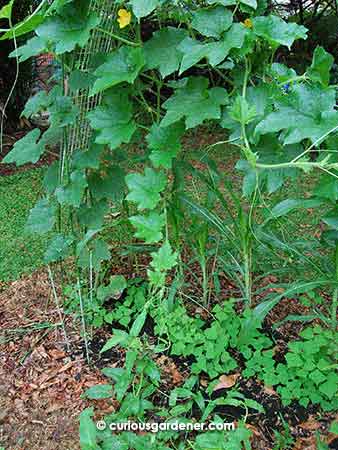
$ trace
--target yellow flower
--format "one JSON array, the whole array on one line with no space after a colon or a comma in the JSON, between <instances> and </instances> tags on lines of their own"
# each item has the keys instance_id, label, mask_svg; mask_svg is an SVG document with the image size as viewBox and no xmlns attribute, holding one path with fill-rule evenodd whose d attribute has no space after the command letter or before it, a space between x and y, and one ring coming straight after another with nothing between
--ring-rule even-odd
<instances>
[{"instance_id":1,"label":"yellow flower","mask_svg":"<svg viewBox=\"0 0 338 450\"><path fill-rule=\"evenodd\" d=\"M119 17L117 20L121 29L126 27L127 26L131 23L131 17L132 19L131 13L125 9L121 9L118 11L118 15Z\"/></svg>"},{"instance_id":2,"label":"yellow flower","mask_svg":"<svg viewBox=\"0 0 338 450\"><path fill-rule=\"evenodd\" d=\"M245 27L250 29L253 28L253 24L252 20L248 18L249 19L245 19L244 23L243 23Z\"/></svg>"}]
</instances>

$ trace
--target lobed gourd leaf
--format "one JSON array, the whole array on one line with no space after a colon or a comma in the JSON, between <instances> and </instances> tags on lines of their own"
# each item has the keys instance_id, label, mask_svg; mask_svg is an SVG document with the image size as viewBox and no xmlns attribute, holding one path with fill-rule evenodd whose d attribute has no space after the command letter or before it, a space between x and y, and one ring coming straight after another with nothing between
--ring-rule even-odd
<instances>
[{"instance_id":1,"label":"lobed gourd leaf","mask_svg":"<svg viewBox=\"0 0 338 450\"><path fill-rule=\"evenodd\" d=\"M160 4L162 0L130 0L130 3L133 9L133 12L138 19L140 19L147 16L153 12Z\"/></svg>"},{"instance_id":2,"label":"lobed gourd leaf","mask_svg":"<svg viewBox=\"0 0 338 450\"><path fill-rule=\"evenodd\" d=\"M183 122L178 122L166 127L162 127L157 124L155 124L151 127L150 132L146 137L151 153L149 157L155 167L163 167L167 169L172 168L172 161L177 155L181 148L181 138L185 130Z\"/></svg>"},{"instance_id":3,"label":"lobed gourd leaf","mask_svg":"<svg viewBox=\"0 0 338 450\"><path fill-rule=\"evenodd\" d=\"M317 46L314 52L311 66L307 72L307 74L313 81L321 83L324 86L328 86L330 79L330 71L334 63L334 59L332 55L326 52L324 48Z\"/></svg>"},{"instance_id":4,"label":"lobed gourd leaf","mask_svg":"<svg viewBox=\"0 0 338 450\"><path fill-rule=\"evenodd\" d=\"M145 64L145 59L143 51L141 48L135 48L126 46L122 46L117 50L109 54L106 58L105 63L101 65L95 70L94 74L97 78L89 94L94 95L121 83L126 82L132 84Z\"/></svg>"},{"instance_id":5,"label":"lobed gourd leaf","mask_svg":"<svg viewBox=\"0 0 338 450\"><path fill-rule=\"evenodd\" d=\"M192 21L191 26L204 36L218 38L222 35L222 33L230 28L232 24L233 20L233 16L231 11L221 6L217 6L213 8L202 8L194 12Z\"/></svg>"},{"instance_id":6,"label":"lobed gourd leaf","mask_svg":"<svg viewBox=\"0 0 338 450\"><path fill-rule=\"evenodd\" d=\"M69 182L66 186L57 188L56 191L56 196L59 203L76 207L79 207L85 191L88 185L86 174L84 170L76 170L71 173Z\"/></svg>"},{"instance_id":7,"label":"lobed gourd leaf","mask_svg":"<svg viewBox=\"0 0 338 450\"><path fill-rule=\"evenodd\" d=\"M136 229L135 237L139 238L144 240L146 244L150 244L158 242L163 238L162 230L165 224L165 218L164 214L160 214L156 212L152 211L145 215L139 215L130 217L129 219L132 224Z\"/></svg>"},{"instance_id":8,"label":"lobed gourd leaf","mask_svg":"<svg viewBox=\"0 0 338 450\"><path fill-rule=\"evenodd\" d=\"M56 218L56 209L55 205L51 204L47 198L42 198L44 199L39 200L35 206L30 212L26 225L26 230L32 232L42 234L46 233L52 230L55 224Z\"/></svg>"},{"instance_id":9,"label":"lobed gourd leaf","mask_svg":"<svg viewBox=\"0 0 338 450\"><path fill-rule=\"evenodd\" d=\"M138 208L139 210L146 209L154 209L160 201L160 193L165 189L167 182L167 177L163 172L159 172L147 167L144 172L144 175L136 173L127 175L126 182L129 189L129 193L127 196L127 200L137 203Z\"/></svg>"},{"instance_id":10,"label":"lobed gourd leaf","mask_svg":"<svg viewBox=\"0 0 338 450\"><path fill-rule=\"evenodd\" d=\"M95 142L98 144L107 144L112 150L117 148L123 143L128 143L130 140L136 129L136 123L132 120L133 116L133 110L131 102L129 100L129 91L125 89L117 89L111 90L104 96L103 103L92 111L88 113L88 118L93 129L97 131Z\"/></svg>"},{"instance_id":11,"label":"lobed gourd leaf","mask_svg":"<svg viewBox=\"0 0 338 450\"><path fill-rule=\"evenodd\" d=\"M298 25L295 23L289 23L278 17L270 14L269 16L257 17L253 19L253 30L256 35L266 40L272 47L276 48L281 45L286 46L290 49L296 39L306 39L308 30L304 26Z\"/></svg>"},{"instance_id":12,"label":"lobed gourd leaf","mask_svg":"<svg viewBox=\"0 0 338 450\"><path fill-rule=\"evenodd\" d=\"M221 115L221 106L227 104L228 100L228 95L225 89L217 87L208 90L208 79L201 77L189 77L183 86L178 88L175 92L163 105L167 112L160 125L166 127L184 118L186 123L186 128L192 128L203 123L206 119L220 119Z\"/></svg>"},{"instance_id":13,"label":"lobed gourd leaf","mask_svg":"<svg viewBox=\"0 0 338 450\"><path fill-rule=\"evenodd\" d=\"M168 27L155 32L152 37L152 38L147 41L144 46L144 52L146 64L146 69L158 69L163 77L164 78L178 70L183 56L180 50L179 45L188 34L186 30Z\"/></svg>"},{"instance_id":14,"label":"lobed gourd leaf","mask_svg":"<svg viewBox=\"0 0 338 450\"><path fill-rule=\"evenodd\" d=\"M40 139L41 133L39 129L34 129L28 133L21 139L15 143L11 152L6 155L2 162L5 163L14 163L19 166L23 165L27 163L31 163L35 164L39 160L41 156L44 151L44 146Z\"/></svg>"}]
</instances>

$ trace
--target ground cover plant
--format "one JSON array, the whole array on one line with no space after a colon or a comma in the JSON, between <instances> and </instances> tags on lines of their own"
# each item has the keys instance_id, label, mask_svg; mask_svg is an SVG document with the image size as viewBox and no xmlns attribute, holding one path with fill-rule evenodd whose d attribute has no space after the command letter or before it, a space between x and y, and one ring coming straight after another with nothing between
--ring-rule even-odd
<instances>
[{"instance_id":1,"label":"ground cover plant","mask_svg":"<svg viewBox=\"0 0 338 450\"><path fill-rule=\"evenodd\" d=\"M0 231L0 281L16 280L23 273L30 272L44 264L44 255L47 245L48 240L30 232L26 227L27 216L41 194L43 189L42 184L43 173L40 168L30 173L21 173L0 179L0 194L1 198L0 217L1 228Z\"/></svg>"},{"instance_id":2,"label":"ground cover plant","mask_svg":"<svg viewBox=\"0 0 338 450\"><path fill-rule=\"evenodd\" d=\"M83 340L83 354L89 364L104 356L106 382L87 389L85 397L94 402L111 399L115 409L104 417L91 405L80 414L80 444L82 449L209 449L292 448L296 437L289 428L312 415L324 422L323 432L315 435L317 448L328 449L337 444L335 415L338 407L337 338L338 274L337 173L338 114L336 86L331 83L332 56L318 45L304 73L278 62L278 49L290 51L295 41L307 39L308 29L271 13L265 0L143 1L90 2L86 0L58 0L41 6L37 14L25 20L24 32L35 30L35 35L11 54L19 63L46 51L53 53L62 66L62 80L48 94L42 91L28 101L22 116L27 117L48 110L50 126L47 130L31 129L2 161L20 166L38 161L50 147L60 142L60 158L46 170L43 181L44 193L30 212L26 227L43 235L53 234L44 257L59 312L62 316L55 285L59 278L64 311L79 318ZM108 425L127 421L156 424L161 421L181 424L201 421L216 424L235 421L234 431L179 432L175 431L112 433ZM203 146L201 152L187 152L186 140L206 132L217 138ZM321 236L301 231L304 216L315 212ZM175 380L166 378L165 367L174 362L182 370ZM106 341L94 356L93 342L101 331ZM13 1L0 11L0 18L11 19ZM287 195L307 180L301 197ZM70 351L65 324L61 319L66 348ZM236 166L226 166L231 154Z\"/></svg>"}]
</instances>

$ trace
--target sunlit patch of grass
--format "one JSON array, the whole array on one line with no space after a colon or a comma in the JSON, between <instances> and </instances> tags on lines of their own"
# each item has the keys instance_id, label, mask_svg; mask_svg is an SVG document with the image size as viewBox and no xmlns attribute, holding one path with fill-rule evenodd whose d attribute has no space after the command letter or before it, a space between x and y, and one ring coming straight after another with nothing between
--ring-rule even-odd
<instances>
[{"instance_id":1,"label":"sunlit patch of grass","mask_svg":"<svg viewBox=\"0 0 338 450\"><path fill-rule=\"evenodd\" d=\"M24 273L30 273L43 264L43 257L47 242L47 238L27 233L24 228L30 210L35 204L37 200L42 194L42 185L43 169L36 169L31 171L21 172L12 176L6 177L0 177L0 281L7 281L14 280Z\"/></svg>"}]
</instances>

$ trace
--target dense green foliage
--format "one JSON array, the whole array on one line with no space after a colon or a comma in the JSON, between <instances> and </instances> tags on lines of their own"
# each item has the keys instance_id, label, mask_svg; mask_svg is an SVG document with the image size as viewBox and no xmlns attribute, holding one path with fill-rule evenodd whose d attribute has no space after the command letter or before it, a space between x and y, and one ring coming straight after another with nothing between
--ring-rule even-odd
<instances>
[{"instance_id":1,"label":"dense green foliage","mask_svg":"<svg viewBox=\"0 0 338 450\"><path fill-rule=\"evenodd\" d=\"M19 141L4 161L20 164L37 161L49 145L61 139L64 145L61 160L49 168L44 179L45 195L30 212L29 229L42 233L58 230L45 253L46 264L53 265L73 255L76 266L76 285L66 288L67 307L81 316L88 350L87 329L113 323L112 336L101 350L102 354L118 346L124 357L123 367L107 367L103 373L114 382L88 389L88 399L117 398L119 407L105 422L145 421L155 416L184 423L193 415L202 421L223 421L218 406L230 405L263 412L262 406L235 387L216 400L212 395L221 375L234 372L241 362L241 378L258 378L268 387L274 387L285 406L296 400L302 405L314 404L325 410L337 409L337 360L333 347L337 334L338 264L337 177L338 112L336 108L336 87L329 84L333 57L318 45L304 74L275 61L278 48L291 49L295 41L307 39L307 28L265 13L267 3L263 0L214 0L191 2L158 0L115 2L112 8L113 32L100 29L102 17L91 9L88 0L58 0L45 9L44 21L36 28L36 36L11 55L23 61L45 50L53 52L63 63L65 83L30 100L24 112L26 116L48 108L51 126L43 134L36 128ZM250 449L250 431L245 427L246 413L233 433L206 432L182 440L174 433L112 435L109 430L97 430L92 419L94 409L87 409L81 414L80 437L82 449L127 449ZM310 322L317 317L323 325L307 324L297 340L289 343L282 362L276 358L274 341L263 330L264 319L283 300L311 292L309 298L315 298L322 288L330 295L324 308L308 317L288 317L284 320ZM230 176L206 154L204 171L186 159L181 143L188 131L206 123L223 132L225 141L236 147L238 173L243 174L242 196L231 186ZM112 249L109 233L118 223L133 229L134 237L121 248L136 260L142 250L149 260L145 278L131 283L120 276L105 276ZM310 208L319 208L326 231L316 249L306 235L294 243L275 231L290 213ZM156 357L159 353L190 360L189 375L184 384L170 392L162 407L153 400L162 380ZM297 183L305 174L314 173L319 182L306 198L284 198L270 209L264 199L288 183ZM85 66L78 64L78 54L97 30L113 39L111 53L90 55ZM91 129L89 145L78 149L70 139L72 126L84 126L84 113ZM223 298L219 291L220 273L238 287L238 299ZM195 284L202 294L186 294L186 272L196 270L196 261L201 273ZM268 294L260 296L265 289L258 280L279 272L278 286L269 286ZM88 95L94 105L89 112L82 111L78 95ZM146 35L143 25L154 21L160 24L152 35ZM144 327L150 319L154 326L152 339L148 338ZM197 302L201 310L192 312L188 307ZM207 388L200 384L201 377L207 377ZM128 144L139 143L133 154ZM186 186L193 180L194 191Z\"/></svg>"}]
</instances>

